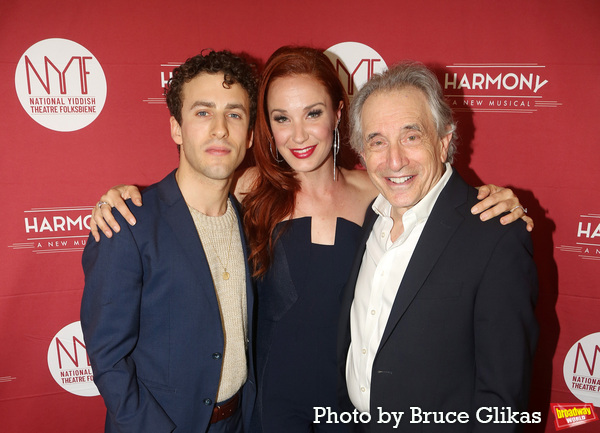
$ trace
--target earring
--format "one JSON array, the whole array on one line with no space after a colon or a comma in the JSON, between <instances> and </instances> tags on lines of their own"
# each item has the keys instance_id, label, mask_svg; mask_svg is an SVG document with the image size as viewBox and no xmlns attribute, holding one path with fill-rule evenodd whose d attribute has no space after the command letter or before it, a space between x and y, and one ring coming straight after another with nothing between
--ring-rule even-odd
<instances>
[{"instance_id":1,"label":"earring","mask_svg":"<svg viewBox=\"0 0 600 433\"><path fill-rule=\"evenodd\" d=\"M338 126L337 124L334 133L333 147L334 165L333 174L334 182L336 179L336 173L337 159L336 157L339 151L340 146L339 139L339 133Z\"/></svg>"},{"instance_id":2,"label":"earring","mask_svg":"<svg viewBox=\"0 0 600 433\"><path fill-rule=\"evenodd\" d=\"M270 152L272 156L277 163L283 162L283 159L279 159L279 156L277 148L276 149L276 156L272 151L272 144L270 139L269 142L269 146Z\"/></svg>"}]
</instances>

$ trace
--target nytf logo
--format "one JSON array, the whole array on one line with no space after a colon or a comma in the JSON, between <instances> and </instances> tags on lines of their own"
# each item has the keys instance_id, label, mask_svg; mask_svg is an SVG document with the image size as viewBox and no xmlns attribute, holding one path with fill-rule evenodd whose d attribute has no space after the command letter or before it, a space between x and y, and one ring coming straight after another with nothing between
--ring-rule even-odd
<instances>
[{"instance_id":1,"label":"nytf logo","mask_svg":"<svg viewBox=\"0 0 600 433\"><path fill-rule=\"evenodd\" d=\"M37 254L79 252L83 250L86 244L90 229L91 209L88 205L87 207L71 207L37 208L24 211L22 225L24 240L14 243L8 247L17 250L29 250Z\"/></svg>"},{"instance_id":2,"label":"nytf logo","mask_svg":"<svg viewBox=\"0 0 600 433\"><path fill-rule=\"evenodd\" d=\"M448 99L452 108L458 112L464 111L475 112L489 112L533 113L542 109L555 108L563 104L547 98L547 90L552 86L546 74L546 66L533 63L511 64L487 63L476 64L457 63L446 66L450 70L445 72L442 81L445 95Z\"/></svg>"},{"instance_id":3,"label":"nytf logo","mask_svg":"<svg viewBox=\"0 0 600 433\"><path fill-rule=\"evenodd\" d=\"M565 383L574 396L584 403L589 403L600 408L600 332L598 332L584 337L575 343L566 355L563 366L563 372Z\"/></svg>"},{"instance_id":4,"label":"nytf logo","mask_svg":"<svg viewBox=\"0 0 600 433\"><path fill-rule=\"evenodd\" d=\"M62 388L71 393L80 396L97 396L99 393L97 388L93 381L93 373L87 353L80 322L73 322L60 330L54 337L50 343L47 356L48 367L53 378Z\"/></svg>"},{"instance_id":5,"label":"nytf logo","mask_svg":"<svg viewBox=\"0 0 600 433\"><path fill-rule=\"evenodd\" d=\"M368 46L357 42L344 42L335 45L327 49L324 53L330 60L336 70L341 81L351 101L362 85L368 81L373 74L380 73L387 69L387 65L381 56L375 50Z\"/></svg>"},{"instance_id":6,"label":"nytf logo","mask_svg":"<svg viewBox=\"0 0 600 433\"><path fill-rule=\"evenodd\" d=\"M98 117L104 106L107 93L107 85L103 70L97 59L84 47L70 40L54 38L41 41L28 48L19 60L15 74L15 87L20 103L27 114L40 125L52 130L64 132L79 130L89 125Z\"/></svg>"},{"instance_id":7,"label":"nytf logo","mask_svg":"<svg viewBox=\"0 0 600 433\"><path fill-rule=\"evenodd\" d=\"M600 214L584 214L579 217L577 225L573 227L573 233L577 241L574 244L557 246L556 248L563 252L572 253L577 254L579 258L585 260L600 261Z\"/></svg>"}]
</instances>

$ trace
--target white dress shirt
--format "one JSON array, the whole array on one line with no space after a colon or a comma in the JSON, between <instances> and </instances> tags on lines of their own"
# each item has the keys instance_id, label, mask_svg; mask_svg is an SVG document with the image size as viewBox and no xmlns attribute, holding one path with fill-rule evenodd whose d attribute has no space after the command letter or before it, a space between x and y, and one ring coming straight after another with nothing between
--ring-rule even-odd
<instances>
[{"instance_id":1,"label":"white dress shirt","mask_svg":"<svg viewBox=\"0 0 600 433\"><path fill-rule=\"evenodd\" d=\"M391 242L390 235L393 224L391 216L391 205L380 193L372 207L375 213L379 215L370 233L357 280L354 298L350 313L351 341L347 357L346 372L347 385L350 398L355 407L362 412L370 412L370 391L372 368L397 292L426 222L439 195L447 183L452 171L451 165L446 162L444 175L420 202L404 213L402 220L404 231L395 242Z\"/></svg>"}]
</instances>

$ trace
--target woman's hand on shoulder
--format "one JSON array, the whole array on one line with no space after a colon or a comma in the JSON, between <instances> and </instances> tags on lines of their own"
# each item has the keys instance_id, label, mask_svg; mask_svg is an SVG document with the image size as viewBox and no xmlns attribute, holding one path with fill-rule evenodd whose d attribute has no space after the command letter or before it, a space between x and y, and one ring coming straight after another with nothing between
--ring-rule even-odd
<instances>
[{"instance_id":1,"label":"woman's hand on shoulder","mask_svg":"<svg viewBox=\"0 0 600 433\"><path fill-rule=\"evenodd\" d=\"M135 185L119 185L112 188L105 194L101 197L99 202L94 206L90 223L91 232L96 242L100 241L100 230L109 238L113 236L113 231L117 233L120 231L120 227L112 215L111 208L115 208L126 220L132 226L136 224L136 220L124 201L130 198L137 207L142 206L142 200L140 191Z\"/></svg>"},{"instance_id":2,"label":"woman's hand on shoulder","mask_svg":"<svg viewBox=\"0 0 600 433\"><path fill-rule=\"evenodd\" d=\"M478 187L478 194L477 198L481 201L470 209L473 214L480 214L481 221L486 221L495 217L505 212L510 212L500 219L501 224L505 225L513 222L519 219L523 219L527 224L527 229L530 233L534 227L534 222L526 213L526 209L521 205L518 198L510 188L504 188L491 184Z\"/></svg>"}]
</instances>

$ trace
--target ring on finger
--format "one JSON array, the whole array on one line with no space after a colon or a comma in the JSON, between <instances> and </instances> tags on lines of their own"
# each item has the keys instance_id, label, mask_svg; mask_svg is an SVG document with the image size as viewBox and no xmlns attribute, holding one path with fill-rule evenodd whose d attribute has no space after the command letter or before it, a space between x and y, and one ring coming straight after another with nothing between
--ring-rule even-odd
<instances>
[{"instance_id":1,"label":"ring on finger","mask_svg":"<svg viewBox=\"0 0 600 433\"><path fill-rule=\"evenodd\" d=\"M104 205L106 204L110 204L108 202L104 201L100 201L97 203L97 207L100 208Z\"/></svg>"},{"instance_id":2,"label":"ring on finger","mask_svg":"<svg viewBox=\"0 0 600 433\"><path fill-rule=\"evenodd\" d=\"M527 214L527 208L522 207L524 206L519 205L517 206L516 206L509 211L512 212L517 209L520 208L522 209L525 214Z\"/></svg>"}]
</instances>

